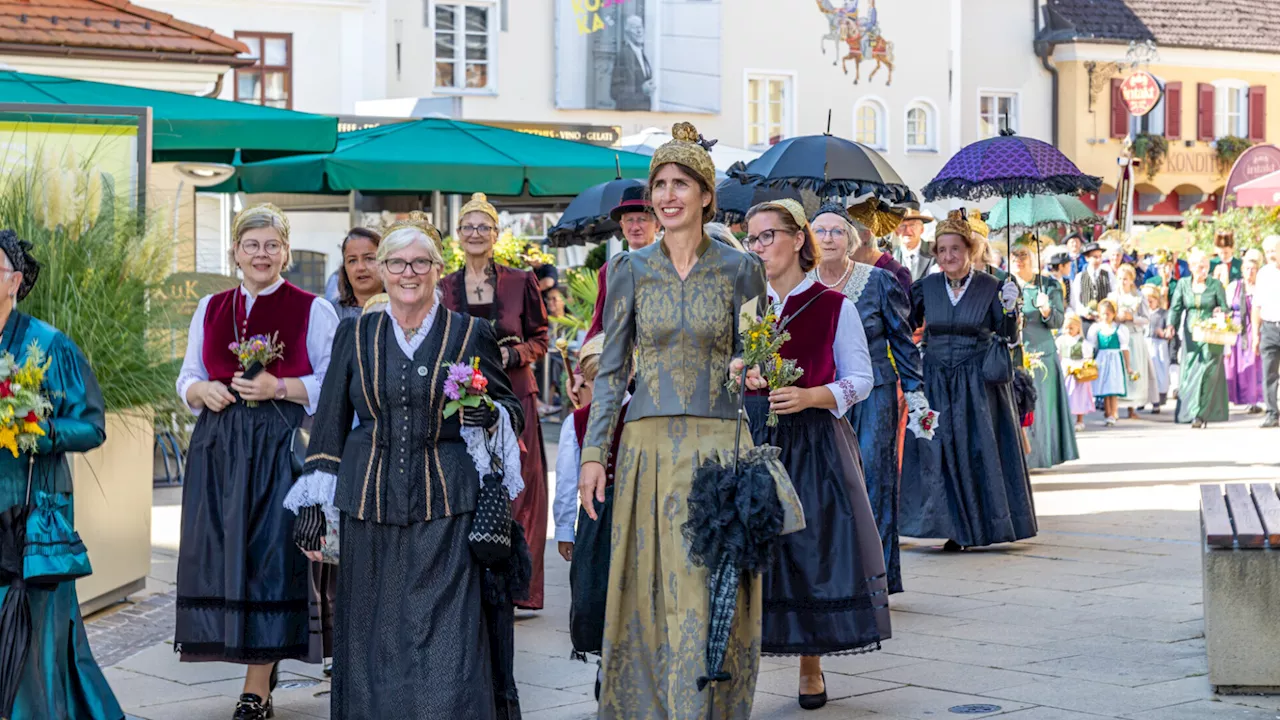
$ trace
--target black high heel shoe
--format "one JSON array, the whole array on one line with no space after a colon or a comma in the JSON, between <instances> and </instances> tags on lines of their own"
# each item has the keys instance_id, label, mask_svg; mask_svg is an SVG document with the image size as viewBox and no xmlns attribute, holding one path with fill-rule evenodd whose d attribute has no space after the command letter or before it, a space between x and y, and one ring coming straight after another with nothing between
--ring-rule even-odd
<instances>
[{"instance_id":1,"label":"black high heel shoe","mask_svg":"<svg viewBox=\"0 0 1280 720\"><path fill-rule=\"evenodd\" d=\"M270 695L264 703L260 696L250 693L244 693L240 697L232 720L268 720L274 717L274 712Z\"/></svg>"},{"instance_id":2,"label":"black high heel shoe","mask_svg":"<svg viewBox=\"0 0 1280 720\"><path fill-rule=\"evenodd\" d=\"M825 672L819 675L822 679L823 689L820 693L814 694L798 694L798 701L801 708L807 710L814 710L822 708L827 703L828 697L825 682Z\"/></svg>"},{"instance_id":3,"label":"black high heel shoe","mask_svg":"<svg viewBox=\"0 0 1280 720\"><path fill-rule=\"evenodd\" d=\"M942 551L947 552L963 552L966 548L953 540L947 540L945 544L942 547Z\"/></svg>"}]
</instances>

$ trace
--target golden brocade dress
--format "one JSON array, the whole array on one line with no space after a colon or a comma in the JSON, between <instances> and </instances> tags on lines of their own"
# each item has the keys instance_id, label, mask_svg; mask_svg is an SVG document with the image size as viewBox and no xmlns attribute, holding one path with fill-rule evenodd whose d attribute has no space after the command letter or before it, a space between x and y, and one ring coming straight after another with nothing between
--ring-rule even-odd
<instances>
[{"instance_id":1,"label":"golden brocade dress","mask_svg":"<svg viewBox=\"0 0 1280 720\"><path fill-rule=\"evenodd\" d=\"M697 690L697 677L707 674L705 654L709 624L708 571L691 563L682 531L697 458L734 446L737 399L724 388L729 363L738 351L737 317L743 304L765 293L765 278L759 259L703 237L696 262L684 280L679 277L663 242L615 257L610 264L604 319L606 337L581 461L604 463L617 422L624 422L615 477L611 556L603 644L603 680L599 718L635 720L700 720L707 717L713 691L716 718L749 718L761 651L762 587L758 576L742 583L723 668L734 679ZM634 364L636 387L623 420L619 415ZM743 447L750 445L749 432L743 432Z\"/></svg>"}]
</instances>

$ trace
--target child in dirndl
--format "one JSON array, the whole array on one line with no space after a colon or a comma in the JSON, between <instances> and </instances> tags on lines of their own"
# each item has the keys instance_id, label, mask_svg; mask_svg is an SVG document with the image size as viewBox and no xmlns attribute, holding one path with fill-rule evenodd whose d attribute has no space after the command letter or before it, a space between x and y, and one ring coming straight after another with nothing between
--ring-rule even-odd
<instances>
[{"instance_id":1,"label":"child in dirndl","mask_svg":"<svg viewBox=\"0 0 1280 720\"><path fill-rule=\"evenodd\" d=\"M1127 393L1128 383L1132 378L1130 374L1129 332L1124 326L1116 323L1117 309L1113 301L1106 299L1098 304L1099 320L1090 328L1087 338L1095 349L1095 360L1098 370L1098 376L1093 385L1094 396L1104 399L1105 426L1112 427L1118 420L1118 399Z\"/></svg>"},{"instance_id":2,"label":"child in dirndl","mask_svg":"<svg viewBox=\"0 0 1280 720\"><path fill-rule=\"evenodd\" d=\"M1095 400L1092 388L1093 381L1079 378L1078 374L1088 361L1093 361L1094 347L1084 336L1081 318L1074 314L1068 314L1064 320L1063 333L1056 338L1056 344L1065 378L1065 387L1067 395L1069 411L1075 418L1075 430L1080 431L1084 430L1084 416L1095 409Z\"/></svg>"}]
</instances>

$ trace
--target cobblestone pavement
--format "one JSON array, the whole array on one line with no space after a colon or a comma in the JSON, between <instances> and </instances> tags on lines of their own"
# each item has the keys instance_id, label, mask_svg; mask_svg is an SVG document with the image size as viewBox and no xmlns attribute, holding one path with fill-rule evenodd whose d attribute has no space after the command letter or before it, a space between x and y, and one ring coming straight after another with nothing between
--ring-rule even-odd
<instances>
[{"instance_id":1,"label":"cobblestone pavement","mask_svg":"<svg viewBox=\"0 0 1280 720\"><path fill-rule=\"evenodd\" d=\"M818 713L801 712L796 702L797 660L772 657L763 661L753 717L893 720L996 716L1004 720L1205 720L1278 720L1280 697L1214 697L1207 680L1201 604L1197 484L1204 481L1276 479L1275 449L1280 433L1256 429L1257 417L1233 416L1232 422L1201 431L1172 425L1168 414L1123 422L1109 431L1092 424L1079 440L1083 460L1033 476L1042 531L1037 538L1017 544L957 554L941 554L937 541L903 541L906 593L892 597L893 635L876 654L830 659L823 664L831 703ZM591 695L596 666L571 660L567 624L569 597L567 566L548 543L546 609L517 620L517 671L526 720L583 720L596 714ZM241 688L242 669L228 664L178 664L168 642L160 641L105 671L128 712L146 720L226 719ZM277 719L328 718L327 688L318 667L286 662L282 678L293 686L276 693ZM157 552L176 547L176 508L157 502ZM160 625L166 600L158 599L116 627ZM97 637L150 632L97 627ZM113 657L134 642L121 639L102 656Z\"/></svg>"}]
</instances>

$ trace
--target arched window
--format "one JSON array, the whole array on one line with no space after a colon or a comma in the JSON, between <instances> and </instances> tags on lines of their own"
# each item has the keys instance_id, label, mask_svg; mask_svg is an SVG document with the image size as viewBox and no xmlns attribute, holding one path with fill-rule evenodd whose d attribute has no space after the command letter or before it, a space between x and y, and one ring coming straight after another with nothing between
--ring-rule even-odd
<instances>
[{"instance_id":1,"label":"arched window","mask_svg":"<svg viewBox=\"0 0 1280 720\"><path fill-rule=\"evenodd\" d=\"M916 101L907 106L905 121L905 129L906 135L905 146L908 151L936 151L937 147L936 139L937 131L936 114L931 104L924 101Z\"/></svg>"},{"instance_id":2,"label":"arched window","mask_svg":"<svg viewBox=\"0 0 1280 720\"><path fill-rule=\"evenodd\" d=\"M887 140L888 134L886 124L887 114L882 103L874 99L863 99L855 106L855 141L882 152L887 151Z\"/></svg>"},{"instance_id":3,"label":"arched window","mask_svg":"<svg viewBox=\"0 0 1280 720\"><path fill-rule=\"evenodd\" d=\"M322 297L325 297L326 275L326 254L317 252L295 249L292 253L293 265L281 274L290 282L302 289Z\"/></svg>"}]
</instances>

